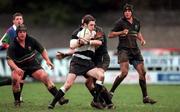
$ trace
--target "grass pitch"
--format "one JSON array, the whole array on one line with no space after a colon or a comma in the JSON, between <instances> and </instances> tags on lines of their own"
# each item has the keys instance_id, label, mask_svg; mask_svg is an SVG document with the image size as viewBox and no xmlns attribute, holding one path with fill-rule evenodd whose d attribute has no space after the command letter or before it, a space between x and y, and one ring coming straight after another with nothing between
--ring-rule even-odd
<instances>
[{"instance_id":1,"label":"grass pitch","mask_svg":"<svg viewBox=\"0 0 180 112\"><path fill-rule=\"evenodd\" d=\"M49 110L48 111L47 106L52 99L53 98L46 89L44 85L41 83L28 83L24 84L23 92L23 96L24 104L23 102L20 108L15 108L13 104L13 95L11 90L11 86L8 86L0 87L0 112L88 112L101 111L122 112L179 112L180 110L180 85L148 85L149 96L158 101L158 103L153 105L145 104L142 103L142 98L140 89L139 85L120 85L116 91L113 98L113 101L116 106L116 109L110 110L98 110L91 107L90 104L92 98L90 94L83 84L74 84L72 88L68 91L65 97L70 99L70 102L66 105L60 106L58 103L54 109L55 110ZM62 84L58 83L56 83L57 88L59 88ZM109 90L111 86L110 84L109 84L110 85L105 85Z\"/></svg>"}]
</instances>

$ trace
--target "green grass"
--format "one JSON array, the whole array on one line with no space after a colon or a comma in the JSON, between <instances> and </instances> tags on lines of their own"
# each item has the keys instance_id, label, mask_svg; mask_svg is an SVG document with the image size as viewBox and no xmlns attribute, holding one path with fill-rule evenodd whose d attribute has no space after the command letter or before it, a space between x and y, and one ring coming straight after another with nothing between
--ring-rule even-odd
<instances>
[{"instance_id":1,"label":"green grass","mask_svg":"<svg viewBox=\"0 0 180 112\"><path fill-rule=\"evenodd\" d=\"M69 104L61 106L57 104L54 110L49 110L48 111L47 106L52 99L53 98L46 89L44 85L41 83L27 83L24 85L23 92L23 98L24 102L21 106L20 108L15 108L13 104L13 97L11 89L11 86L8 86L0 87L0 112L16 112L14 111L23 112L76 112L88 112L101 111L103 110L98 110L97 110L91 107L90 103L92 99L88 91L83 84L74 84L72 88L68 91L65 97L70 99L70 100ZM158 101L158 103L154 105L143 104L142 102L142 98L140 89L139 85L121 85L116 91L113 98L113 101L116 106L116 109L112 110L104 110L103 111L122 112L179 112L180 110L180 100L179 102L180 96L180 85L148 85L149 96L150 96ZM56 85L58 89L62 84L58 83ZM105 86L109 89L112 85L107 85Z\"/></svg>"}]
</instances>

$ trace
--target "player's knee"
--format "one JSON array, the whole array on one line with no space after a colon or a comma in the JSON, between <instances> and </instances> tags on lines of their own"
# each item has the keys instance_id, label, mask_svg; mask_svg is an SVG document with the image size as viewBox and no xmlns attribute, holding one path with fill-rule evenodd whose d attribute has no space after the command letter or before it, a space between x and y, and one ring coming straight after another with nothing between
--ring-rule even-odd
<instances>
[{"instance_id":1,"label":"player's knee","mask_svg":"<svg viewBox=\"0 0 180 112\"><path fill-rule=\"evenodd\" d=\"M104 79L104 74L98 74L98 80L99 80L103 81Z\"/></svg>"}]
</instances>

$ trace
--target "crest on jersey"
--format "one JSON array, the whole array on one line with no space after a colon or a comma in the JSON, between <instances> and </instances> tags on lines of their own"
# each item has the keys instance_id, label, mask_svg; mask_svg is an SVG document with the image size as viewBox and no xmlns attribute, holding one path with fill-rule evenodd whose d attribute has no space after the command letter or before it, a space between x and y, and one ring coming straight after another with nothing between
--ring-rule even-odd
<instances>
[{"instance_id":1,"label":"crest on jersey","mask_svg":"<svg viewBox=\"0 0 180 112\"><path fill-rule=\"evenodd\" d=\"M28 46L28 50L32 50L31 46Z\"/></svg>"},{"instance_id":2,"label":"crest on jersey","mask_svg":"<svg viewBox=\"0 0 180 112\"><path fill-rule=\"evenodd\" d=\"M135 30L138 30L138 25L136 23L135 27Z\"/></svg>"}]
</instances>

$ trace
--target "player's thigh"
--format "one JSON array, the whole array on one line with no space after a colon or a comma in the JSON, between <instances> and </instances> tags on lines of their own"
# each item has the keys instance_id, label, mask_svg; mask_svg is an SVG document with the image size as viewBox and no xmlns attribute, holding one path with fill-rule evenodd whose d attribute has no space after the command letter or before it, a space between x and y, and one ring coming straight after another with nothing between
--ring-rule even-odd
<instances>
[{"instance_id":1,"label":"player's thigh","mask_svg":"<svg viewBox=\"0 0 180 112\"><path fill-rule=\"evenodd\" d=\"M48 75L43 69L40 69L36 70L33 74L32 72L32 77L43 82L47 82L49 80Z\"/></svg>"},{"instance_id":2,"label":"player's thigh","mask_svg":"<svg viewBox=\"0 0 180 112\"><path fill-rule=\"evenodd\" d=\"M122 50L119 50L117 54L118 56L118 62L119 64L124 62L128 62L129 61L128 50L120 49Z\"/></svg>"},{"instance_id":3,"label":"player's thigh","mask_svg":"<svg viewBox=\"0 0 180 112\"><path fill-rule=\"evenodd\" d=\"M104 74L97 68L94 68L90 70L87 72L87 76L88 75L98 80L102 80L104 78Z\"/></svg>"}]
</instances>

